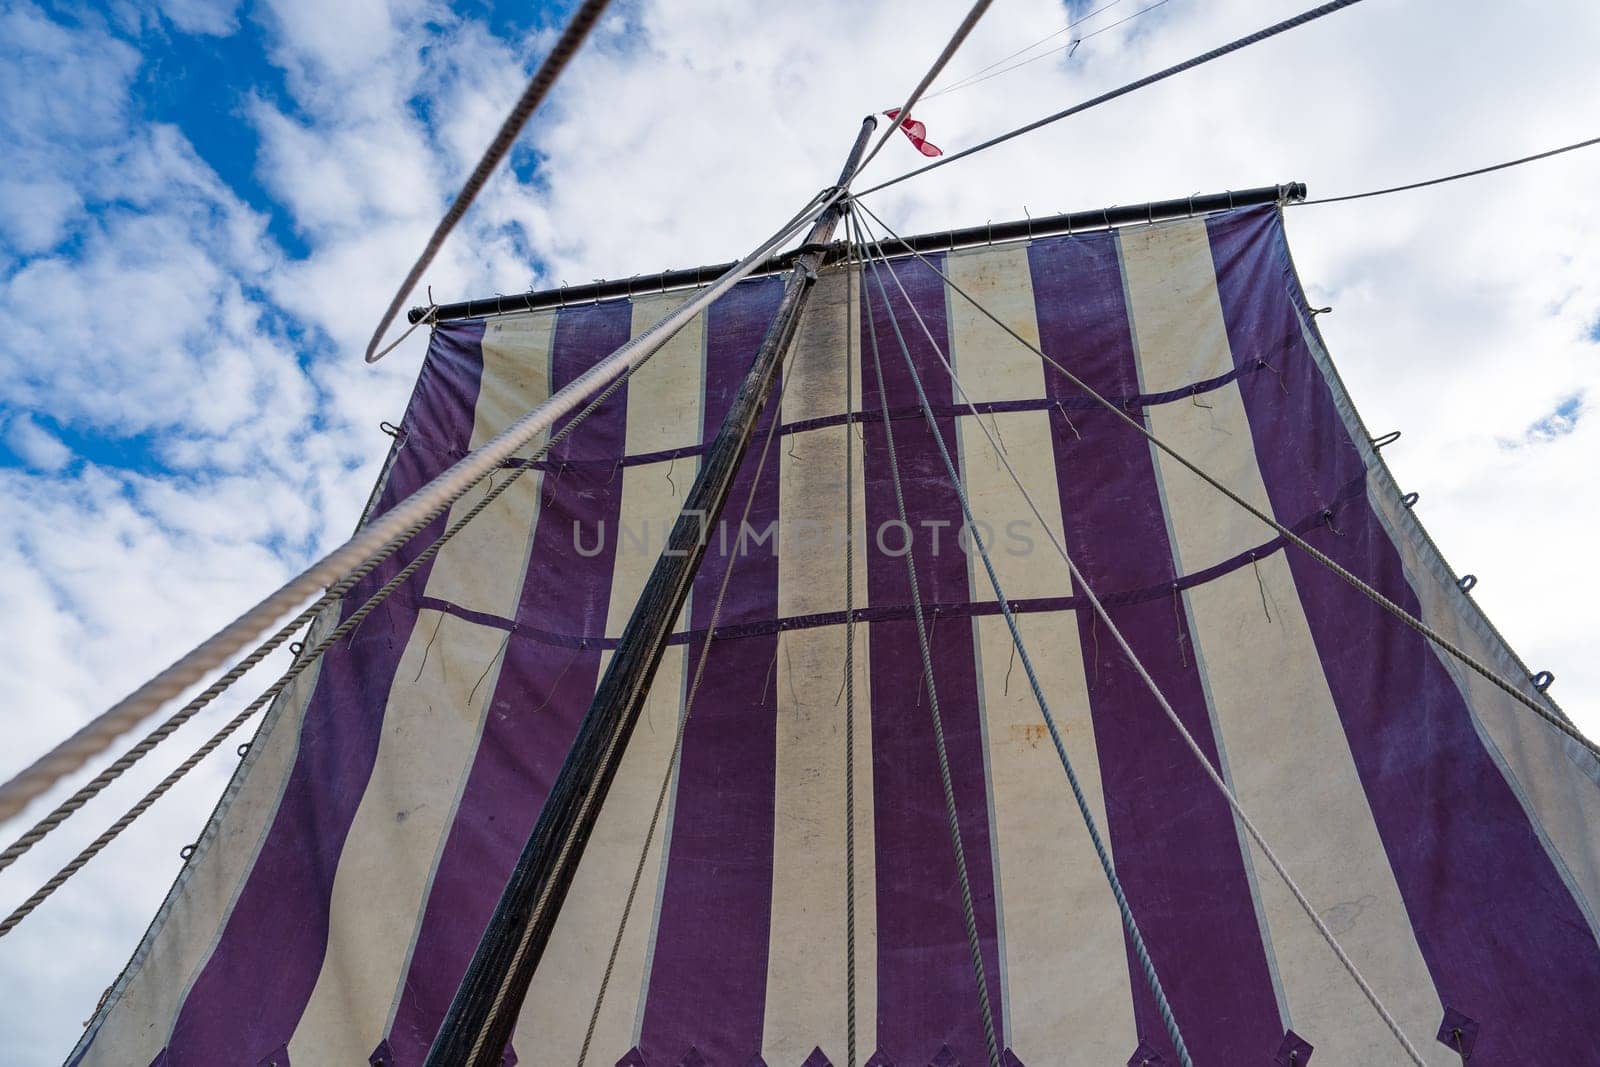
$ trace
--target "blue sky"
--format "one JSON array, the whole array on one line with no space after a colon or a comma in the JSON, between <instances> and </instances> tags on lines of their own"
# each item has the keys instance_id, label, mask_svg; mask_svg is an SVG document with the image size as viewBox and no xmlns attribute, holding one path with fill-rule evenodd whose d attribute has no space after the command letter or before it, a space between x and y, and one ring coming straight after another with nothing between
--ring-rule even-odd
<instances>
[{"instance_id":1,"label":"blue sky","mask_svg":"<svg viewBox=\"0 0 1600 1067\"><path fill-rule=\"evenodd\" d=\"M0 0L0 591L0 773L10 773L349 533L388 443L377 425L400 415L421 355L421 332L373 369L359 355L378 313L569 6L421 0ZM1294 210L1287 221L1298 264L1317 302L1337 309L1319 322L1369 426L1405 432L1384 454L1452 563L1482 579L1474 594L1576 719L1600 730L1600 675L1587 606L1600 597L1600 576L1585 567L1599 515L1600 418L1600 209L1593 196L1600 155L1580 154L1402 198ZM603 25L426 279L441 300L724 261L744 251L833 176L862 114L898 103L967 0L809 0L804 4L629 0ZM1600 98L1600 7L1580 0L1515 5L1378 0L1176 81L883 193L873 204L902 233L1299 179L1327 196L1427 177L1594 136L1592 100ZM231 769L221 753L0 945L1 1023L8 1063L57 1062L154 911ZM934 142L952 150L1295 13L1305 0L1176 0L1065 55L942 97L918 111ZM222 702L43 848L0 876L0 908L9 908L263 684L253 676L235 702ZM954 69L973 71L1064 25L1061 0L999 0ZM897 142L872 167L884 178L921 159Z\"/></svg>"}]
</instances>

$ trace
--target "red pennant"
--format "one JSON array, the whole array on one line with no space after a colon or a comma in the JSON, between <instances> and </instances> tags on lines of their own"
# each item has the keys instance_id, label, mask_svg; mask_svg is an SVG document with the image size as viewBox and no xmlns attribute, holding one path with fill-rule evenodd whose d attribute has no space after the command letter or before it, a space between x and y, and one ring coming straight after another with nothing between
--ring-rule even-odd
<instances>
[{"instance_id":1,"label":"red pennant","mask_svg":"<svg viewBox=\"0 0 1600 1067\"><path fill-rule=\"evenodd\" d=\"M933 157L941 156L943 153L941 149L926 140L926 128L924 123L913 119L908 115L905 120L898 123L899 127L919 152L926 156ZM884 112L885 116L894 121L900 113L900 109L896 108Z\"/></svg>"}]
</instances>

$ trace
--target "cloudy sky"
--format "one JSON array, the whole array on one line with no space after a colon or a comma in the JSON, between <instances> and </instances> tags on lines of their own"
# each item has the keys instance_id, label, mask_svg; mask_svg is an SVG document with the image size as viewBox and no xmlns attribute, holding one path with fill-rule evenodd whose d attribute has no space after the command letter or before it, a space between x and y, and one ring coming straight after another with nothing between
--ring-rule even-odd
<instances>
[{"instance_id":1,"label":"cloudy sky","mask_svg":"<svg viewBox=\"0 0 1600 1067\"><path fill-rule=\"evenodd\" d=\"M377 424L399 416L423 350L419 334L375 369L359 356L377 313L554 33L568 5L430 0L0 0L0 674L0 773L9 774L349 533L388 442ZM1600 663L1593 654L1600 446L1600 148L1414 195L1292 210L1289 233L1332 349L1370 426L1405 432L1385 453L1450 561L1482 579L1475 595L1530 664L1558 675L1552 692L1589 732L1600 732ZM967 6L966 0L620 1L427 279L441 301L735 259L834 175L863 113L898 104ZM1271 43L881 194L872 205L903 233L1299 179L1328 196L1460 170L1598 134L1600 4L1371 0ZM134 946L234 764L226 748L0 944L0 1025L7 1063L57 1063ZM918 110L934 141L954 150L1296 12L1309 0L1171 0L1066 52L935 100ZM221 702L0 880L0 909L8 910L269 679L266 667L237 700ZM1088 13L1084 0L999 0L951 71L975 71ZM921 160L897 139L867 176L885 178ZM1104 27L1151 1L1122 0L1057 41Z\"/></svg>"}]
</instances>

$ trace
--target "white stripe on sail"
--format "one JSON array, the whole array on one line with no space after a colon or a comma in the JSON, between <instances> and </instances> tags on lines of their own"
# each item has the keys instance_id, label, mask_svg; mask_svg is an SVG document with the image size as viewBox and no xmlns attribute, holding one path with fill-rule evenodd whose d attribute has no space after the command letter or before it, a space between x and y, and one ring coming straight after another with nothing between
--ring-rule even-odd
<instances>
[{"instance_id":1,"label":"white stripe on sail","mask_svg":"<svg viewBox=\"0 0 1600 1067\"><path fill-rule=\"evenodd\" d=\"M844 625L787 631L779 638L773 880L762 1054L769 1064L799 1064L818 1046L833 1063L844 1063L846 1046L846 865ZM778 602L781 617L843 611L846 605L844 552L846 426L810 430L784 442L781 453ZM787 423L844 413L847 375L856 375L855 337L846 337L847 276L839 271L825 276L812 293L787 366L782 416ZM868 636L864 624L855 633L855 873L858 1048L873 1048L876 993L875 899ZM866 600L866 556L858 535L865 510L863 452L859 438L853 447L854 494L848 518L858 533L853 572L857 608ZM851 379L852 394L860 405L860 381Z\"/></svg>"},{"instance_id":2,"label":"white stripe on sail","mask_svg":"<svg viewBox=\"0 0 1600 1067\"><path fill-rule=\"evenodd\" d=\"M129 1063L150 1063L166 1044L188 991L209 958L274 818L299 747L301 721L320 673L320 660L295 681L278 700L252 745L251 762L213 840L203 843L193 859L145 956L105 1019L82 1063L82 1067L117 1067ZM309 640L319 640L337 624L339 608L334 604L321 617Z\"/></svg>"},{"instance_id":3,"label":"white stripe on sail","mask_svg":"<svg viewBox=\"0 0 1600 1067\"><path fill-rule=\"evenodd\" d=\"M290 1042L291 1057L335 1061L368 1056L388 1030L437 864L474 761L484 720L508 649L509 632L430 611L421 611L393 680L373 770L340 856L331 898L328 948L312 996ZM472 611L505 618L515 617L539 508L540 478L525 474L440 550L427 577L426 594ZM547 397L554 315L546 313L489 324L482 341L483 367L474 417L472 448L492 437L516 416ZM476 504L471 495L452 505L449 522Z\"/></svg>"},{"instance_id":4,"label":"white stripe on sail","mask_svg":"<svg viewBox=\"0 0 1600 1067\"><path fill-rule=\"evenodd\" d=\"M688 646L670 646L662 657L643 709L529 991L515 1031L513 1047L548 1063L576 1063L600 990L602 978L671 754L682 701ZM617 476L621 492L618 529L605 531L616 549L605 634L615 638L625 626L698 469L698 457L625 467ZM636 455L695 445L702 437L705 336L703 315L684 328L630 380L624 453ZM589 1064L612 1065L636 1043L670 826L673 784L643 866L640 882L596 1024ZM635 299L631 327L636 334L686 298L684 293ZM608 651L600 661L601 678L611 657ZM677 628L681 630L688 611L687 601Z\"/></svg>"},{"instance_id":5,"label":"white stripe on sail","mask_svg":"<svg viewBox=\"0 0 1600 1067\"><path fill-rule=\"evenodd\" d=\"M1096 1065L1119 1060L1137 1043L1123 931L1119 915L1027 679L1012 657L1012 641L1003 617L985 616L975 620L1001 941L1007 1042L1022 1062ZM1039 555L1049 542L975 420L991 422L1013 468L1057 535L1061 536L1060 498L1047 410L958 418L960 462L971 505L1007 598L1070 595L1070 577L1057 561ZM1105 814L1094 734L1074 612L1022 614L1017 620L1058 726L1103 831ZM948 301L952 362L973 402L1044 397L1044 373L1037 358L959 297ZM950 277L1024 337L1038 339L1027 251L1019 246L952 255L947 262ZM970 553L970 590L974 601L994 601L994 592L977 554ZM932 382L929 399L958 399L950 383Z\"/></svg>"},{"instance_id":6,"label":"white stripe on sail","mask_svg":"<svg viewBox=\"0 0 1600 1067\"><path fill-rule=\"evenodd\" d=\"M1184 596L1224 764L1222 773L1382 1000L1433 1062L1456 1062L1443 1047L1427 1043L1442 1012L1369 807L1287 562L1280 552L1189 590ZM1198 219L1121 233L1122 260L1144 392L1166 391L1233 369L1205 224ZM1287 1023L1335 1063L1391 1062L1395 1043L1280 881L1263 867L1255 879ZM1230 382L1198 398L1149 407L1150 429L1184 455L1209 457L1205 467L1264 511L1270 509L1238 387ZM1267 529L1159 452L1158 470L1179 573L1193 573L1229 558L1267 539Z\"/></svg>"}]
</instances>

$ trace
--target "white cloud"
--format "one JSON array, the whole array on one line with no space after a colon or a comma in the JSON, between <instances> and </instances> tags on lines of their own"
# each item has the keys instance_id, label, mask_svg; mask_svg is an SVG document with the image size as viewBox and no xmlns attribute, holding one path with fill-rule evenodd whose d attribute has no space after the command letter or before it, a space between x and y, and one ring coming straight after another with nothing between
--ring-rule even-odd
<instances>
[{"instance_id":1,"label":"white cloud","mask_svg":"<svg viewBox=\"0 0 1600 1067\"><path fill-rule=\"evenodd\" d=\"M423 0L274 0L241 24L237 3L166 0L159 9L178 31L264 32L290 98L253 97L242 115L260 139L258 176L310 253L297 260L274 245L265 218L217 176L178 129L137 118L140 15L111 28L86 14L70 27L15 0L0 10L0 395L6 439L34 468L0 472L0 603L26 607L0 615L0 677L6 677L7 772L220 624L352 526L386 444L375 424L400 414L423 346L420 332L374 369L357 355L376 316L552 34L499 41L476 19ZM1600 310L1600 213L1590 193L1600 157L1578 154L1457 186L1289 213L1291 240L1332 349L1370 426L1406 431L1384 454L1453 564L1482 578L1474 595L1533 666L1559 675L1553 692L1591 733L1600 731L1600 666L1590 653L1584 605L1600 597L1600 577L1583 568L1600 508L1591 467L1600 452L1600 353L1591 332ZM967 6L966 1L774 4L645 1L621 6L568 72L518 150L540 154L539 189L497 176L427 277L440 300L734 259L833 177L863 113L896 105ZM1214 65L877 195L872 206L905 232L1303 178L1322 196L1473 166L1592 134L1584 101L1600 97L1600 7L1571 0L1537 7L1476 3L1446 19L1425 5L1361 5ZM205 769L1 945L16 995L0 1007L14 1061L55 1062L148 919L230 767L225 759ZM919 107L934 142L953 150L1299 11L1303 0L1170 3L1077 49ZM14 902L222 719L221 708L0 881L0 908ZM952 69L963 75L1066 23L1057 0L1009 0L986 19ZM72 456L41 422L146 445L159 471ZM876 181L922 161L897 138L866 176Z\"/></svg>"},{"instance_id":2,"label":"white cloud","mask_svg":"<svg viewBox=\"0 0 1600 1067\"><path fill-rule=\"evenodd\" d=\"M20 415L10 420L9 425L4 426L6 443L34 469L48 472L58 472L71 461L73 453L62 441L27 415Z\"/></svg>"}]
</instances>

